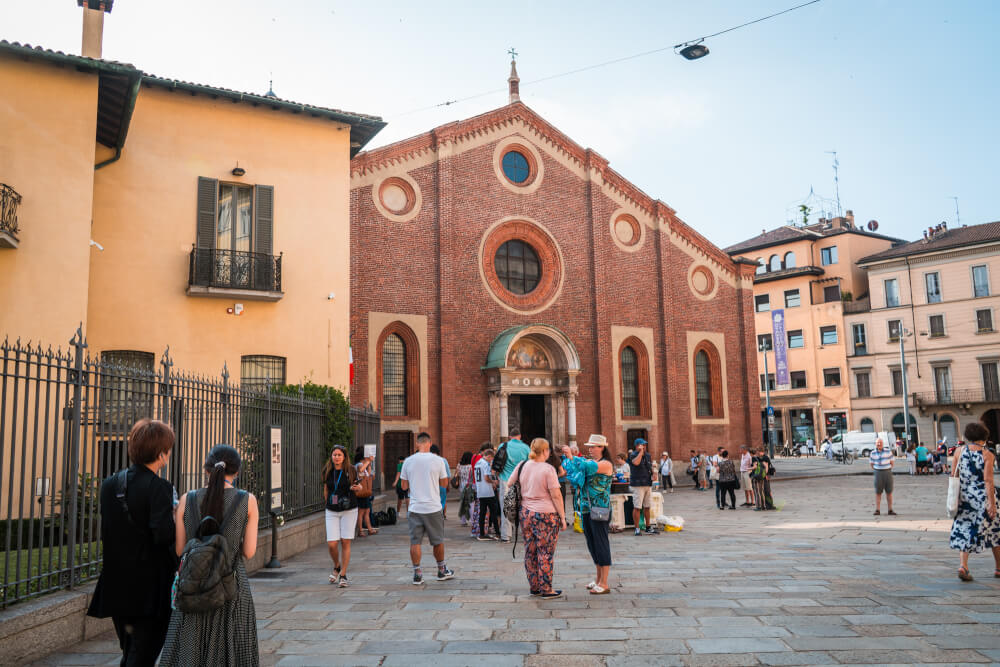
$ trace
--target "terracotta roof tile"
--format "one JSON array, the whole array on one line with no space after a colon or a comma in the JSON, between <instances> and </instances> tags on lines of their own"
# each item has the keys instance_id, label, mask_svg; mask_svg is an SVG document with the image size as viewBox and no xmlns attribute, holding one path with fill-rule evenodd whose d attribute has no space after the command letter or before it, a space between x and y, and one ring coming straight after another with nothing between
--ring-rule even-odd
<instances>
[{"instance_id":1,"label":"terracotta roof tile","mask_svg":"<svg viewBox=\"0 0 1000 667\"><path fill-rule=\"evenodd\" d=\"M1000 221L996 221L978 225L961 227L938 232L928 239L921 239L900 245L858 260L858 265L882 260L928 253L991 242L1000 242Z\"/></svg>"}]
</instances>

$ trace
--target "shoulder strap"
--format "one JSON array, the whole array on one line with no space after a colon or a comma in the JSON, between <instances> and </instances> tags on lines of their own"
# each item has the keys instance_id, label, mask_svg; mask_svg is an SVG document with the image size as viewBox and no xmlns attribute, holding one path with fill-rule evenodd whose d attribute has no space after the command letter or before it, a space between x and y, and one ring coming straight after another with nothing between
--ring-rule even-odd
<instances>
[{"instance_id":1,"label":"shoulder strap","mask_svg":"<svg viewBox=\"0 0 1000 667\"><path fill-rule=\"evenodd\" d=\"M128 467L117 472L115 476L115 481L116 487L115 492L115 496L130 526L137 527L131 516L127 501L127 479Z\"/></svg>"}]
</instances>

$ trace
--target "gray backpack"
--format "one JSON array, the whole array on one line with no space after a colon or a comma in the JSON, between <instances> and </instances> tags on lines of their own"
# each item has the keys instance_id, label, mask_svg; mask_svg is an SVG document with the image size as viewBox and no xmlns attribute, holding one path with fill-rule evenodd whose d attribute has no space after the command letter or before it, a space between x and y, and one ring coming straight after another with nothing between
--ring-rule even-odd
<instances>
[{"instance_id":1,"label":"gray backpack","mask_svg":"<svg viewBox=\"0 0 1000 667\"><path fill-rule=\"evenodd\" d=\"M237 508L243 505L242 499L248 493L241 489L220 525L213 516L206 516L200 521L196 535L187 542L181 557L181 561L174 583L173 608L186 613L207 613L219 608L236 597L235 559L230 559L230 545L222 532ZM210 536L203 533L208 522L214 523L219 530ZM188 494L188 505L197 502L195 491Z\"/></svg>"}]
</instances>

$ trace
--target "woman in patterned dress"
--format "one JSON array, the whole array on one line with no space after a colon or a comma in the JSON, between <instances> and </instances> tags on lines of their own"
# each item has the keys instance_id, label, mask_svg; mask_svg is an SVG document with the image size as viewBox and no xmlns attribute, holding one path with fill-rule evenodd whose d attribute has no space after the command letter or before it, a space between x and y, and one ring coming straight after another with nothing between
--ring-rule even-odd
<instances>
[{"instance_id":1,"label":"woman in patterned dress","mask_svg":"<svg viewBox=\"0 0 1000 667\"><path fill-rule=\"evenodd\" d=\"M988 548L992 550L995 561L994 577L1000 578L1000 521L997 514L997 492L994 482L994 455L985 446L990 431L980 422L967 424L964 434L967 444L954 452L953 475L960 480L960 490L958 512L954 520L950 538L950 547L961 551L958 577L965 582L974 580L968 569L969 553L979 553Z\"/></svg>"},{"instance_id":2,"label":"woman in patterned dress","mask_svg":"<svg viewBox=\"0 0 1000 667\"><path fill-rule=\"evenodd\" d=\"M172 612L166 640L159 663L160 667L258 667L259 659L255 612L244 561L253 557L256 551L259 513L257 501L253 494L234 488L234 481L241 467L239 452L227 445L217 445L210 450L204 466L209 478L206 487L186 494L180 498L177 512L184 520L176 522L176 550L181 555L189 537L195 535L204 516L231 517L220 528L230 547L235 566L237 595L220 608L207 613L187 613L176 610Z\"/></svg>"}]
</instances>

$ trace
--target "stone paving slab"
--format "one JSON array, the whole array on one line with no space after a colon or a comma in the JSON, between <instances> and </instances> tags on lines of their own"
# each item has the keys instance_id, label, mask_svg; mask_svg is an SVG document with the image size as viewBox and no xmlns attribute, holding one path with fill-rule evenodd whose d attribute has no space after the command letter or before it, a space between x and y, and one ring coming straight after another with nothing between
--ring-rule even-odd
<instances>
[{"instance_id":1,"label":"stone paving slab","mask_svg":"<svg viewBox=\"0 0 1000 667\"><path fill-rule=\"evenodd\" d=\"M966 585L956 579L957 555L946 546L951 523L942 515L946 478L897 476L895 517L874 517L870 476L847 475L780 482L774 488L780 512L717 511L713 495L682 488L664 496L665 512L686 517L685 531L652 536L612 535L612 595L594 598L583 588L594 574L581 534L562 533L556 556L555 585L567 594L563 600L544 601L529 597L521 560L511 560L510 546L472 541L455 518L457 507L452 503L446 529L447 561L458 576L450 581L411 585L405 521L382 529L378 536L355 540L350 569L351 587L341 590L326 583L330 565L325 546L285 561L281 578L252 578L263 665L381 665L582 667L869 664L1000 664L1000 580L993 579L990 556L973 556L971 567L978 580ZM107 635L49 656L40 665L118 665L117 640ZM781 471L809 468L817 473L837 463L783 461ZM425 576L433 572L433 560L428 549L424 556Z\"/></svg>"}]
</instances>

